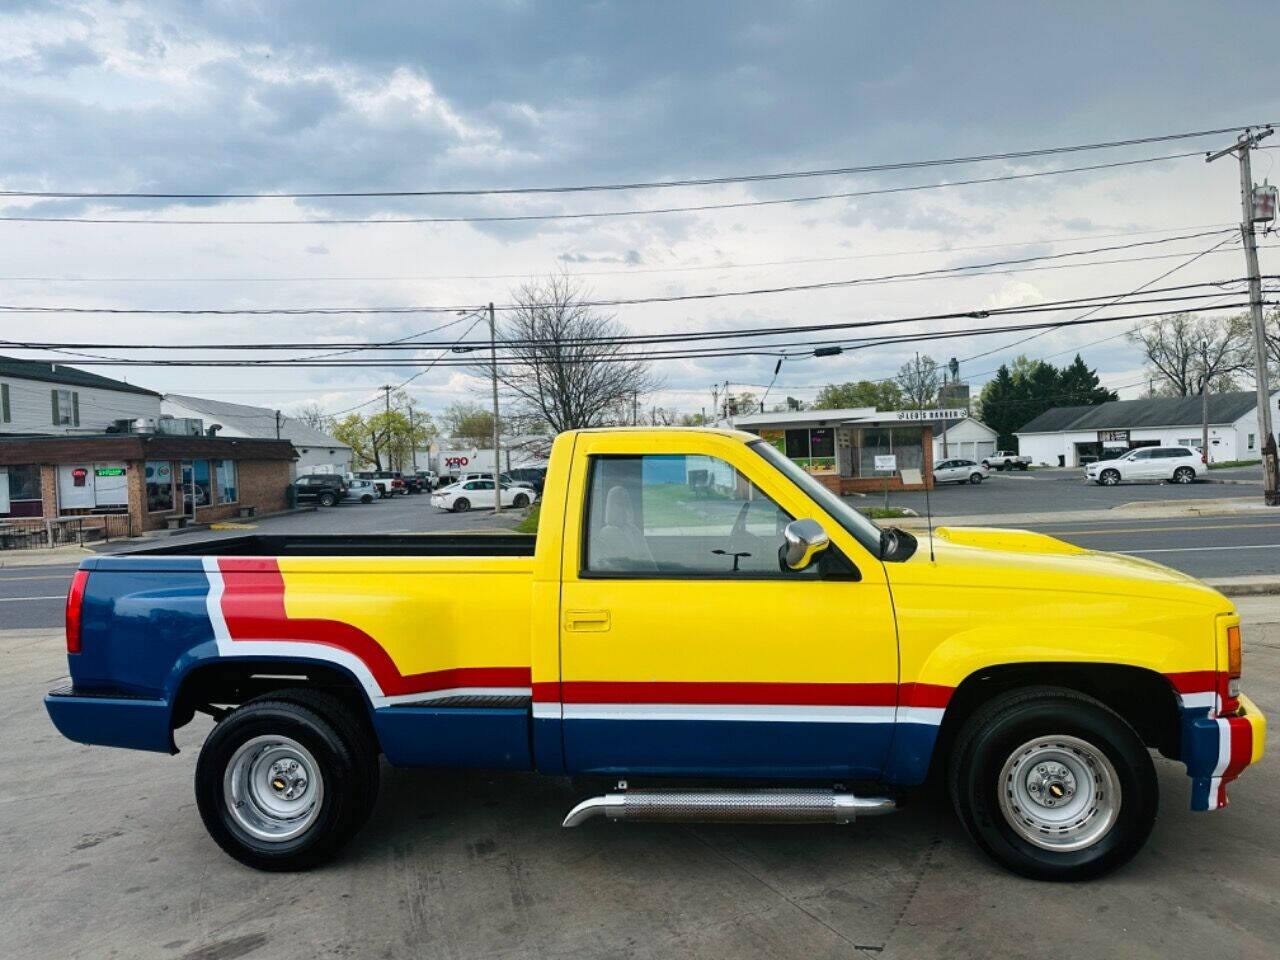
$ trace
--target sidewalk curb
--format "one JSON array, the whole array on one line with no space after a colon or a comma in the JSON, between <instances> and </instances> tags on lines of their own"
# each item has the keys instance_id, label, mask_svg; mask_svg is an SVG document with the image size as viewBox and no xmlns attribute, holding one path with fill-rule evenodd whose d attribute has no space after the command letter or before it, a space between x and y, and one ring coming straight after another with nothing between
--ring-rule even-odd
<instances>
[{"instance_id":1,"label":"sidewalk curb","mask_svg":"<svg viewBox=\"0 0 1280 960\"><path fill-rule=\"evenodd\" d=\"M1229 597L1280 595L1280 577L1272 579L1228 578L1206 579L1202 582Z\"/></svg>"}]
</instances>

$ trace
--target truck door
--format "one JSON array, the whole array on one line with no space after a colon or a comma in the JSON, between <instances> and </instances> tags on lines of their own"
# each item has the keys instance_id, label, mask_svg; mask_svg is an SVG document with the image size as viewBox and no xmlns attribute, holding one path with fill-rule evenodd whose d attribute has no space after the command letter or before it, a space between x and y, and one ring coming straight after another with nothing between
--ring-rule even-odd
<instances>
[{"instance_id":1,"label":"truck door","mask_svg":"<svg viewBox=\"0 0 1280 960\"><path fill-rule=\"evenodd\" d=\"M564 751L567 769L579 772L805 777L872 777L880 772L892 733L898 669L895 625L883 567L797 488L739 439L711 437L694 441L705 453L675 447L655 453L652 433L644 443L634 434L581 434L567 501L581 506L580 521L566 523L560 615ZM802 517L818 518L833 538L827 561L799 573L781 570L778 555L786 523Z\"/></svg>"}]
</instances>

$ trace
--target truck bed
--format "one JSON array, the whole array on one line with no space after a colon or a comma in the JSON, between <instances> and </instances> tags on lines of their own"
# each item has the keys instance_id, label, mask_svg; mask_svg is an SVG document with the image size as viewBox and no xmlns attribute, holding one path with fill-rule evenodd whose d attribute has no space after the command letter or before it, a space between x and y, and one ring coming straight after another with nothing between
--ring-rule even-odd
<instances>
[{"instance_id":1,"label":"truck bed","mask_svg":"<svg viewBox=\"0 0 1280 960\"><path fill-rule=\"evenodd\" d=\"M367 534L249 535L179 542L124 551L111 555L120 557L141 556L256 556L286 557L309 556L361 557L402 556L423 557L444 556L533 557L537 535L508 533L482 534Z\"/></svg>"}]
</instances>

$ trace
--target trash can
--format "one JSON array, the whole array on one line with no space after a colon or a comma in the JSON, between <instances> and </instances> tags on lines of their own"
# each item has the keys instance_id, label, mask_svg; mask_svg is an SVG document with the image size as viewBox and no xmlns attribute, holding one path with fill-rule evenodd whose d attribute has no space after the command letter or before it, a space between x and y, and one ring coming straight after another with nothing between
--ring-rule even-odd
<instances>
[{"instance_id":1,"label":"trash can","mask_svg":"<svg viewBox=\"0 0 1280 960\"><path fill-rule=\"evenodd\" d=\"M1065 467L1065 454L1058 454L1058 467Z\"/></svg>"},{"instance_id":2,"label":"trash can","mask_svg":"<svg viewBox=\"0 0 1280 960\"><path fill-rule=\"evenodd\" d=\"M286 489L286 507L291 510L296 508L297 504L297 489L295 484L289 484Z\"/></svg>"}]
</instances>

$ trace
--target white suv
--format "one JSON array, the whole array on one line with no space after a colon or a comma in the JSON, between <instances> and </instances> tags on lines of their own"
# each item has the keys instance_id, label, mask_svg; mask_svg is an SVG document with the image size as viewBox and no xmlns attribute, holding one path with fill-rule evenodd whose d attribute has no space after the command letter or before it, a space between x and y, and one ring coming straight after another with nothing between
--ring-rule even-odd
<instances>
[{"instance_id":1,"label":"white suv","mask_svg":"<svg viewBox=\"0 0 1280 960\"><path fill-rule=\"evenodd\" d=\"M1118 458L1091 463L1086 468L1086 478L1102 485L1114 485L1123 481L1164 481L1180 483L1193 483L1205 469L1200 453L1192 448L1179 446L1165 447L1139 447Z\"/></svg>"}]
</instances>

